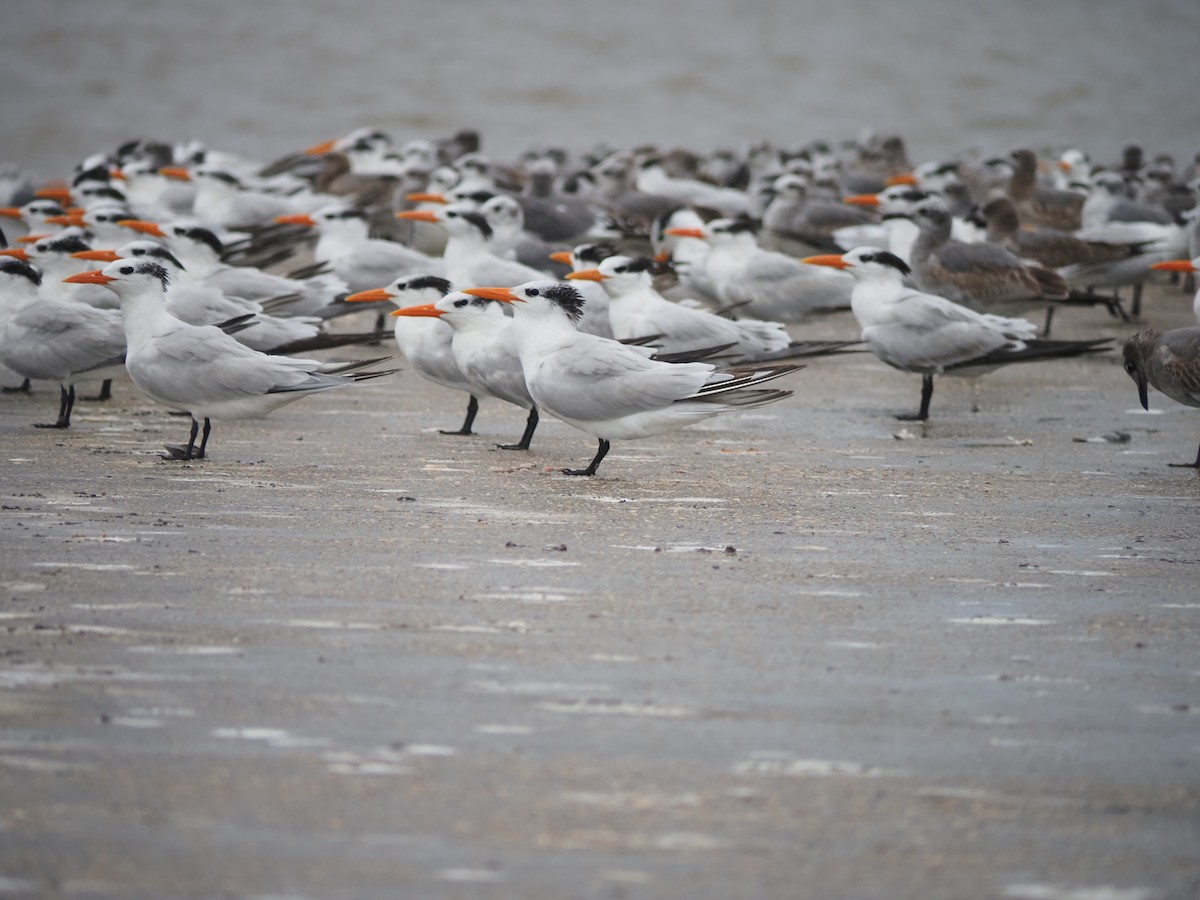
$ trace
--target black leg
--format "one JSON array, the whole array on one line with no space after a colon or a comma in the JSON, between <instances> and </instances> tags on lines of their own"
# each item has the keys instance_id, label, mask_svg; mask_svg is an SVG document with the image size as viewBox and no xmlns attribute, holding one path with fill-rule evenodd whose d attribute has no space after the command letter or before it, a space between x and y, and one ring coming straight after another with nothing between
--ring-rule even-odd
<instances>
[{"instance_id":1,"label":"black leg","mask_svg":"<svg viewBox=\"0 0 1200 900\"><path fill-rule=\"evenodd\" d=\"M34 427L64 429L70 426L70 415L75 399L75 390L73 384L66 388L60 386L60 411L56 423L36 424Z\"/></svg>"},{"instance_id":2,"label":"black leg","mask_svg":"<svg viewBox=\"0 0 1200 900\"><path fill-rule=\"evenodd\" d=\"M105 379L102 383L99 393L93 397L80 398L87 401L100 402L109 400L112 396L112 379Z\"/></svg>"},{"instance_id":3,"label":"black leg","mask_svg":"<svg viewBox=\"0 0 1200 900\"><path fill-rule=\"evenodd\" d=\"M188 460L196 458L195 443L199 430L199 422L193 417L191 421L189 440L186 446L168 444L164 445L169 455L162 456L163 459L172 460ZM206 443L208 434L207 418L204 439Z\"/></svg>"},{"instance_id":4,"label":"black leg","mask_svg":"<svg viewBox=\"0 0 1200 900\"><path fill-rule=\"evenodd\" d=\"M496 444L497 449L516 450L528 450L532 436L538 424L539 416L537 408L535 404L530 410L527 420L525 429L519 442L515 444Z\"/></svg>"},{"instance_id":5,"label":"black leg","mask_svg":"<svg viewBox=\"0 0 1200 900\"><path fill-rule=\"evenodd\" d=\"M1130 310L1130 317L1135 318L1140 317L1142 302L1143 283L1139 282L1133 286Z\"/></svg>"},{"instance_id":6,"label":"black leg","mask_svg":"<svg viewBox=\"0 0 1200 900\"><path fill-rule=\"evenodd\" d=\"M915 415L911 414L902 414L895 417L902 421L924 421L928 419L929 409L931 399L933 392L933 374L924 374L923 376L920 409Z\"/></svg>"},{"instance_id":7,"label":"black leg","mask_svg":"<svg viewBox=\"0 0 1200 900\"><path fill-rule=\"evenodd\" d=\"M209 418L205 416L201 444L196 458L204 459L206 455L206 447L211 431L211 423ZM193 437L194 439L194 430Z\"/></svg>"},{"instance_id":8,"label":"black leg","mask_svg":"<svg viewBox=\"0 0 1200 900\"><path fill-rule=\"evenodd\" d=\"M478 401L474 395L470 395L466 416L461 428L455 431L445 430L439 430L439 433L446 435L469 435L473 434L472 427L479 408Z\"/></svg>"},{"instance_id":9,"label":"black leg","mask_svg":"<svg viewBox=\"0 0 1200 900\"><path fill-rule=\"evenodd\" d=\"M1200 471L1200 449L1198 449L1197 457L1195 462L1189 464L1187 463L1172 463L1167 465L1173 467L1177 467L1194 468Z\"/></svg>"},{"instance_id":10,"label":"black leg","mask_svg":"<svg viewBox=\"0 0 1200 900\"><path fill-rule=\"evenodd\" d=\"M596 473L598 466L609 450L611 445L607 439L600 438L598 450L594 458L586 469L563 469L563 474L575 476L592 476Z\"/></svg>"},{"instance_id":11,"label":"black leg","mask_svg":"<svg viewBox=\"0 0 1200 900\"><path fill-rule=\"evenodd\" d=\"M8 394L15 393L31 393L31 381L29 378L25 378L19 387L6 387L0 388L0 392Z\"/></svg>"},{"instance_id":12,"label":"black leg","mask_svg":"<svg viewBox=\"0 0 1200 900\"><path fill-rule=\"evenodd\" d=\"M1049 337L1051 329L1052 322L1056 308L1052 305L1047 307L1042 333L1043 338Z\"/></svg>"}]
</instances>

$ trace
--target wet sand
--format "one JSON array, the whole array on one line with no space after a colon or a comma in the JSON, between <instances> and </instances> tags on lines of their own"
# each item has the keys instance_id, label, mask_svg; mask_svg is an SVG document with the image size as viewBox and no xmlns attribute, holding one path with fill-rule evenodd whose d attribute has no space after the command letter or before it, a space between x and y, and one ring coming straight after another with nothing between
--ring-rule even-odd
<instances>
[{"instance_id":1,"label":"wet sand","mask_svg":"<svg viewBox=\"0 0 1200 900\"><path fill-rule=\"evenodd\" d=\"M484 404L476 437L443 437L433 429L458 426L463 399L406 374L289 406L262 423L217 423L206 462L160 462L159 447L187 436L185 425L119 382L111 404L81 404L68 433L32 429L56 412L56 390L0 398L0 470L3 474L0 672L0 895L53 897L1038 898L1129 900L1192 897L1200 891L1200 477L1165 464L1195 458L1200 416L1156 394L1146 415L1116 355L1003 370L981 381L976 412L966 382L939 379L930 425L898 424L890 414L916 408L920 379L894 373L865 354L818 360L787 379L793 399L664 437L616 445L594 480L557 474L591 458L592 439L546 419L528 455L492 449L520 434L522 411ZM1056 337L1130 334L1101 313L1059 313ZM1191 298L1160 288L1146 306L1151 322L1187 325ZM848 313L795 333L852 336ZM1128 443L1075 442L1119 430Z\"/></svg>"}]
</instances>

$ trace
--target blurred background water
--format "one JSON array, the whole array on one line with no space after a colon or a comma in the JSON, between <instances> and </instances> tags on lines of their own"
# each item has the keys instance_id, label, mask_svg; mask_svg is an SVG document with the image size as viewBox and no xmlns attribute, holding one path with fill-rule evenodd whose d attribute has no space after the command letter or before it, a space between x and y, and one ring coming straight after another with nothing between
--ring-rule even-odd
<instances>
[{"instance_id":1,"label":"blurred background water","mask_svg":"<svg viewBox=\"0 0 1200 900\"><path fill-rule=\"evenodd\" d=\"M762 137L793 147L812 139L851 137L867 129L904 135L915 162L977 148L998 153L1019 145L1084 147L1096 161L1114 160L1127 142L1188 161L1200 148L1195 90L1200 81L1200 0L907 0L890 3L844 0L836 4L773 0L691 0L687 3L446 0L345 0L210 0L4 0L0 73L5 89L0 159L20 163L44 177L63 176L81 157L133 137L198 138L210 145L267 160L365 124L383 128L397 138L442 136L465 126L481 130L486 153L503 160L536 143L585 149L602 141L620 147L646 142L697 149L737 148Z\"/></svg>"}]
</instances>

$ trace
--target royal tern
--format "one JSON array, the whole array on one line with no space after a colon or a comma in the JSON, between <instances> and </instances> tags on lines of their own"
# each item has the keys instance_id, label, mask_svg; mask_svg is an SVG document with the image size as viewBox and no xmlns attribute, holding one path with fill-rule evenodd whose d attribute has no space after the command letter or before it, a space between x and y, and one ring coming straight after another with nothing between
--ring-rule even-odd
<instances>
[{"instance_id":1,"label":"royal tern","mask_svg":"<svg viewBox=\"0 0 1200 900\"><path fill-rule=\"evenodd\" d=\"M584 299L582 316L578 324L578 330L610 339L614 337L609 311L609 300L607 291L596 282L583 280L574 285ZM565 266L571 271L595 268L601 261L616 253L615 246L602 242L590 242L577 245L570 251L559 251L551 255L552 260Z\"/></svg>"},{"instance_id":2,"label":"royal tern","mask_svg":"<svg viewBox=\"0 0 1200 900\"><path fill-rule=\"evenodd\" d=\"M922 374L921 406L915 415L898 415L899 420L927 420L935 375L978 376L1005 364L1078 355L1106 349L1107 341L1034 341L1037 326L1026 320L983 314L935 295L907 288L902 280L911 272L906 264L892 253L865 246L840 255L826 255L807 258L806 263L846 270L857 280L851 299L852 310L862 330L862 339L879 359L898 370Z\"/></svg>"},{"instance_id":3,"label":"royal tern","mask_svg":"<svg viewBox=\"0 0 1200 900\"><path fill-rule=\"evenodd\" d=\"M593 476L613 440L641 438L682 427L723 412L756 407L790 396L790 391L759 388L761 384L801 368L793 365L778 365L722 371L707 363L670 364L649 359L632 347L577 331L583 298L570 284L538 279L515 287L468 288L466 294L514 304L516 344L530 395L540 409L599 439L597 453L585 469L563 469L564 474Z\"/></svg>"},{"instance_id":4,"label":"royal tern","mask_svg":"<svg viewBox=\"0 0 1200 900\"><path fill-rule=\"evenodd\" d=\"M479 404L471 383L466 377L455 360L451 346L454 334L450 326L434 317L405 317L396 317L394 328L395 341L407 360L418 374L435 384L468 393L469 399L466 416L460 428L454 431L440 430L443 435L471 435ZM400 309L433 304L452 290L447 279L431 275L413 275L399 278L390 285L353 294L345 298L347 302L391 302Z\"/></svg>"},{"instance_id":5,"label":"royal tern","mask_svg":"<svg viewBox=\"0 0 1200 900\"><path fill-rule=\"evenodd\" d=\"M726 305L741 305L747 313L770 321L795 322L812 313L848 308L854 280L845 274L806 266L797 259L778 252L763 250L758 246L752 224L740 219L714 219L701 229L671 228L665 233L683 237L703 238L712 245L705 262L705 270L720 301Z\"/></svg>"},{"instance_id":6,"label":"royal tern","mask_svg":"<svg viewBox=\"0 0 1200 900\"><path fill-rule=\"evenodd\" d=\"M750 201L745 192L736 189L719 187L695 179L673 177L667 173L661 158L652 157L642 162L637 171L636 186L638 191L668 198L682 204L712 209L726 216L736 216L749 212Z\"/></svg>"},{"instance_id":7,"label":"royal tern","mask_svg":"<svg viewBox=\"0 0 1200 900\"><path fill-rule=\"evenodd\" d=\"M125 348L125 341L120 312L113 309L100 309L42 291L44 280L38 270L20 259L0 259L0 301L5 309L0 315L0 362L24 378L54 381L60 384L60 407L57 420L53 423L36 425L42 428L68 428L76 397L76 385L84 382L108 380L120 372Z\"/></svg>"},{"instance_id":8,"label":"royal tern","mask_svg":"<svg viewBox=\"0 0 1200 900\"><path fill-rule=\"evenodd\" d=\"M667 354L723 347L722 355L733 357L739 364L826 352L846 346L846 342L793 342L781 323L749 319L731 320L703 309L686 306L667 300L654 289L652 277L655 262L647 258L616 255L602 260L596 268L578 270L567 276L570 281L598 281L609 296L609 315L615 339L626 340L655 335L654 345Z\"/></svg>"},{"instance_id":9,"label":"royal tern","mask_svg":"<svg viewBox=\"0 0 1200 900\"><path fill-rule=\"evenodd\" d=\"M69 277L72 282L106 285L120 297L126 351L125 366L135 384L155 401L192 415L192 426L187 446L166 445L171 459L205 458L212 418L227 419L258 418L283 405L317 392L344 387L396 371L360 371L381 359L340 364L264 354L245 346L217 327L190 325L171 315L165 308L164 295L168 280L167 270L153 261L128 259L115 261L102 268ZM195 441L203 418L203 435L198 449Z\"/></svg>"},{"instance_id":10,"label":"royal tern","mask_svg":"<svg viewBox=\"0 0 1200 900\"><path fill-rule=\"evenodd\" d=\"M318 239L313 253L316 261L328 264L335 275L354 292L371 289L409 274L443 274L442 262L419 251L396 242L369 237L369 224L365 214L357 208L340 204L330 204L313 213L282 216L276 219L277 223L299 225L317 229Z\"/></svg>"},{"instance_id":11,"label":"royal tern","mask_svg":"<svg viewBox=\"0 0 1200 900\"><path fill-rule=\"evenodd\" d=\"M491 248L492 229L486 218L468 204L459 203L431 209L402 211L396 214L397 218L413 221L429 222L439 224L449 235L443 256L444 274L454 285L490 284L495 285L516 285L535 278L545 278L546 272L496 255Z\"/></svg>"},{"instance_id":12,"label":"royal tern","mask_svg":"<svg viewBox=\"0 0 1200 900\"><path fill-rule=\"evenodd\" d=\"M438 317L453 329L451 351L459 369L471 385L473 397L493 397L510 403L528 411L525 430L516 444L496 444L497 449L528 450L539 419L537 406L531 397L525 379L513 332L514 320L505 314L500 303L461 292L452 292L431 304L401 308L391 314L397 317Z\"/></svg>"},{"instance_id":13,"label":"royal tern","mask_svg":"<svg viewBox=\"0 0 1200 900\"><path fill-rule=\"evenodd\" d=\"M1188 326L1163 332L1153 329L1147 329L1131 336L1123 346L1124 368L1137 385L1140 402L1145 409L1149 409L1148 386L1151 385L1177 402L1192 407L1200 407L1200 326ZM1194 463L1170 464L1174 466L1200 469L1200 449Z\"/></svg>"},{"instance_id":14,"label":"royal tern","mask_svg":"<svg viewBox=\"0 0 1200 900\"><path fill-rule=\"evenodd\" d=\"M122 259L147 259L164 267L168 274L168 285L164 298L167 311L184 322L195 325L216 325L244 317L253 317L246 329L237 331L235 337L238 341L263 352L292 353L299 346L314 350L313 342L321 333L321 319L314 317L278 317L265 312L262 304L229 295L214 285L193 280L183 265L165 246L149 240L138 240L125 243L115 250L89 250L72 254L76 258L93 262L112 262ZM353 342L354 335L350 340L337 343Z\"/></svg>"},{"instance_id":15,"label":"royal tern","mask_svg":"<svg viewBox=\"0 0 1200 900\"><path fill-rule=\"evenodd\" d=\"M337 297L347 292L347 284L332 272L301 279L285 277L250 266L233 266L223 261L224 246L215 233L192 220L179 220L159 226L156 222L125 223L142 233L166 240L167 245L195 280L214 285L227 294L262 303L289 296L294 301L287 309L291 315L322 315L329 312Z\"/></svg>"}]
</instances>

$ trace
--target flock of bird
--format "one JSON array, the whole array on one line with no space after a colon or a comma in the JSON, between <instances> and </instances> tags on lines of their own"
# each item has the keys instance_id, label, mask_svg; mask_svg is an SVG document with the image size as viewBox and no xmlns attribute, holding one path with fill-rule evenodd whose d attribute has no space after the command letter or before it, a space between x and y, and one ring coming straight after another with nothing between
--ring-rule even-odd
<instances>
[{"instance_id":1,"label":"flock of bird","mask_svg":"<svg viewBox=\"0 0 1200 900\"><path fill-rule=\"evenodd\" d=\"M255 418L302 397L393 374L387 356L339 362L313 358L314 352L383 339L384 310L391 310L398 350L418 376L468 395L466 418L452 434L471 435L480 399L497 399L529 411L524 433L502 449L529 450L541 413L549 413L599 441L589 465L563 473L594 476L612 441L647 437L729 411L759 407L791 396L770 383L805 366L797 361L866 349L892 368L923 376L919 410L902 418L927 420L936 375L979 375L1007 364L1107 352L1109 340L1050 340L1054 309L1084 305L1127 320L1141 314L1141 286L1163 269L1192 287L1200 261L1200 158L1184 169L1131 146L1117 164L1095 165L1077 148L1040 158L1028 148L995 159L910 162L900 138L872 138L786 150L765 144L713 154L601 147L575 156L552 146L535 148L503 166L482 155L476 133L396 144L384 131L365 128L264 165L201 145L135 140L80 162L69 183L37 184L14 166L0 170L0 375L7 393L43 380L60 384L59 417L43 427L69 428L77 385L102 381L101 400L122 371L152 400L192 417L188 443L167 446L166 460L205 458L213 419ZM1144 329L1124 343L1124 363L1147 409L1149 385L1182 404L1200 407L1200 325L1163 331ZM787 325L849 308L861 328L860 342L795 340ZM366 312L376 327L357 331L328 325L347 314ZM1044 326L1023 316L1046 309Z\"/></svg>"}]
</instances>

